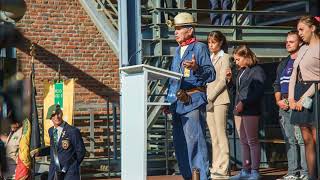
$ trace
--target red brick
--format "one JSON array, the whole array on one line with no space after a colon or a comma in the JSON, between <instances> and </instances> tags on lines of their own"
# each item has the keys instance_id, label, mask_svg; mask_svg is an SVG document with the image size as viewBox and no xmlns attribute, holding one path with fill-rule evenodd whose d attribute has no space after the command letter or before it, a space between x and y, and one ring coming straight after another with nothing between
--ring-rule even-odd
<instances>
[{"instance_id":1,"label":"red brick","mask_svg":"<svg viewBox=\"0 0 320 180\"><path fill-rule=\"evenodd\" d=\"M46 80L52 80L57 74L58 63L61 63L61 73L62 77L68 76L68 78L77 78L75 89L75 105L88 103L99 104L106 104L105 96L111 94L113 100L118 100L119 87L118 66L118 59L81 5L78 0L57 0L53 1L45 0L26 0L27 7L27 11L23 19L17 25L23 33L25 38L33 42L39 41L38 45L45 50L37 50L37 56L35 61L36 81L36 85L38 93L37 98L38 105L42 108L44 84ZM18 50L17 57L19 61L19 69L26 74L30 74L30 62L31 58L26 50L30 48L22 45L22 49Z\"/></svg>"}]
</instances>

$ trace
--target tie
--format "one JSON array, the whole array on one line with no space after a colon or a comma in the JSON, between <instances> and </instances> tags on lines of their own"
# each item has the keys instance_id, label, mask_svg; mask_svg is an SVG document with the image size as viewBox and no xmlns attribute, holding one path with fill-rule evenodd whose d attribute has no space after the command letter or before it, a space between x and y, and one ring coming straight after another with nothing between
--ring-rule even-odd
<instances>
[{"instance_id":1,"label":"tie","mask_svg":"<svg viewBox=\"0 0 320 180\"><path fill-rule=\"evenodd\" d=\"M57 145L58 139L58 132L56 131L58 131L55 127L53 131L53 136L54 144Z\"/></svg>"}]
</instances>

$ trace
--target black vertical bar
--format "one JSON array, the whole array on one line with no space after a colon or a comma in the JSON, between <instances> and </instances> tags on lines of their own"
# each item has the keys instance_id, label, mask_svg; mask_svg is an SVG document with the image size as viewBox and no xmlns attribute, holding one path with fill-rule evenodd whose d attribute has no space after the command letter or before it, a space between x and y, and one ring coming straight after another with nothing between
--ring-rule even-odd
<instances>
[{"instance_id":1,"label":"black vertical bar","mask_svg":"<svg viewBox=\"0 0 320 180\"><path fill-rule=\"evenodd\" d=\"M165 114L165 160L166 166L165 164L166 168L166 175L170 174L169 173L168 170L169 172L168 161L169 152L168 148L169 150L168 143L168 116L169 115Z\"/></svg>"},{"instance_id":2,"label":"black vertical bar","mask_svg":"<svg viewBox=\"0 0 320 180\"><path fill-rule=\"evenodd\" d=\"M2 129L1 124L2 124L1 120L2 121L4 117L3 118L3 114L4 106L3 108L4 103L3 101L4 99L3 92L2 88L4 75L3 70L3 60L4 58L0 56L0 103L1 108L0 113L0 130ZM5 171L6 169L6 165L5 148L5 144L0 139L0 171ZM1 47L0 49L0 54L1 56Z\"/></svg>"},{"instance_id":3,"label":"black vertical bar","mask_svg":"<svg viewBox=\"0 0 320 180\"><path fill-rule=\"evenodd\" d=\"M4 57L1 57L0 55L0 61L1 59L0 66L0 90L2 91L3 84L4 78L4 70L3 72L4 66ZM0 50L1 52L1 47Z\"/></svg>"},{"instance_id":4,"label":"black vertical bar","mask_svg":"<svg viewBox=\"0 0 320 180\"><path fill-rule=\"evenodd\" d=\"M319 109L319 96L318 85L320 84L316 83L315 84L315 112L316 128L316 149L317 165L317 171L318 179L320 176L320 157L319 153L320 151L320 147L319 140L320 136L319 132L320 128Z\"/></svg>"},{"instance_id":5,"label":"black vertical bar","mask_svg":"<svg viewBox=\"0 0 320 180\"><path fill-rule=\"evenodd\" d=\"M36 173L36 162L35 157L32 157L32 166L31 175L31 179L35 179Z\"/></svg>"},{"instance_id":6,"label":"black vertical bar","mask_svg":"<svg viewBox=\"0 0 320 180\"><path fill-rule=\"evenodd\" d=\"M113 148L114 152L113 152L114 154L113 155L114 159L118 159L117 144L117 118L118 120L117 115L117 107L114 102L113 104L112 102L112 106L113 120Z\"/></svg>"},{"instance_id":7,"label":"black vertical bar","mask_svg":"<svg viewBox=\"0 0 320 180\"><path fill-rule=\"evenodd\" d=\"M107 148L108 164L108 175L109 179L111 175L110 169L111 170L110 166L111 162L110 157L111 159L110 154L110 146L111 148L110 141L110 130L109 126L110 116L109 109L110 111L109 107L110 109L109 105L110 101L109 103L109 96L107 99Z\"/></svg>"},{"instance_id":8,"label":"black vertical bar","mask_svg":"<svg viewBox=\"0 0 320 180\"><path fill-rule=\"evenodd\" d=\"M249 24L251 25L255 25L255 18L253 14L252 14L250 15L249 16ZM249 0L248 4L249 2L249 6L248 8L251 12L253 10L254 6L254 1L253 0Z\"/></svg>"},{"instance_id":9,"label":"black vertical bar","mask_svg":"<svg viewBox=\"0 0 320 180\"><path fill-rule=\"evenodd\" d=\"M114 159L116 160L118 156L117 149L117 109L115 103L112 104L113 108L113 133L114 131L113 135L113 139L114 153Z\"/></svg>"},{"instance_id":10,"label":"black vertical bar","mask_svg":"<svg viewBox=\"0 0 320 180\"><path fill-rule=\"evenodd\" d=\"M237 160L237 156L236 151L237 153L236 142L236 130L235 119L233 116L233 143L234 157L234 164L236 168Z\"/></svg>"},{"instance_id":11,"label":"black vertical bar","mask_svg":"<svg viewBox=\"0 0 320 180\"><path fill-rule=\"evenodd\" d=\"M3 88L4 74L4 70L3 72L4 66L4 57L2 57L0 56L0 91L1 95L0 93L2 99L0 99L1 100L5 101L4 100ZM5 110L4 103L6 102L1 102L1 106L0 110L1 108L0 114L1 112L0 116L0 120L2 121L4 118L4 113L3 113ZM1 121L0 123L0 129L1 131L1 126L2 122ZM1 56L1 47L0 49L0 54Z\"/></svg>"}]
</instances>

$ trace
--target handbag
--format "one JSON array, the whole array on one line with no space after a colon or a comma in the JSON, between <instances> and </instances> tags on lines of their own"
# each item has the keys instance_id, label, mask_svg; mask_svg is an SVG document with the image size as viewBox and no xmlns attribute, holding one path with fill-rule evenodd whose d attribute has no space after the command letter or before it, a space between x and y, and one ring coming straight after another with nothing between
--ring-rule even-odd
<instances>
[{"instance_id":1,"label":"handbag","mask_svg":"<svg viewBox=\"0 0 320 180\"><path fill-rule=\"evenodd\" d=\"M304 97L302 102L302 106L307 109L311 109L312 107L312 100L313 102L312 98L308 97ZM297 81L299 82L303 82L303 80L302 75L300 70L300 66L298 64L297 71Z\"/></svg>"}]
</instances>

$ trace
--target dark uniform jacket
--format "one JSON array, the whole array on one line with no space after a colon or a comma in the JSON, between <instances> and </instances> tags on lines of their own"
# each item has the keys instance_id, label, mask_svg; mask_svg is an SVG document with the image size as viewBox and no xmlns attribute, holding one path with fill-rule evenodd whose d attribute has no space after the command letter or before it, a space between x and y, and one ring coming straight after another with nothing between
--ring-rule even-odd
<instances>
[{"instance_id":1,"label":"dark uniform jacket","mask_svg":"<svg viewBox=\"0 0 320 180\"><path fill-rule=\"evenodd\" d=\"M80 133L80 130L72 126L65 122L61 135L58 142L57 148L56 148L60 165L60 170L65 169L66 171L64 175L65 180L80 180L80 165L84 157L86 152L82 137ZM55 173L58 169L54 160L54 153L53 126L48 130L50 138L50 155L51 161L50 165L49 170L48 180L54 180Z\"/></svg>"}]
</instances>

